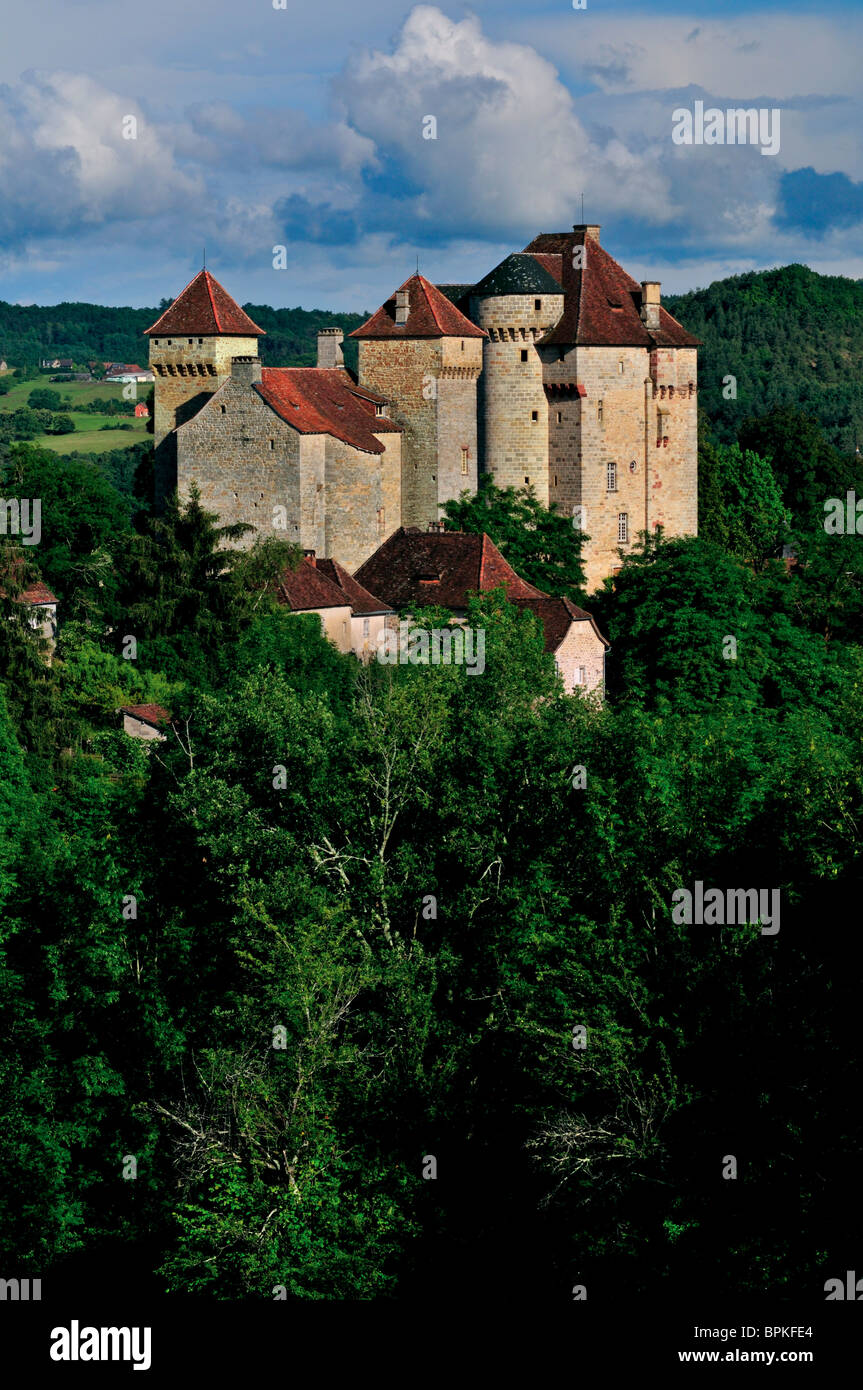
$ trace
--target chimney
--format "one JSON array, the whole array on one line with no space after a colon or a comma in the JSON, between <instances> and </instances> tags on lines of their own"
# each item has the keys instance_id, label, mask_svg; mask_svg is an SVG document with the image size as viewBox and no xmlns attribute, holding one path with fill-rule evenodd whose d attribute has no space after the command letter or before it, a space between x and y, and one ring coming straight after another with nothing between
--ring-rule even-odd
<instances>
[{"instance_id":1,"label":"chimney","mask_svg":"<svg viewBox=\"0 0 863 1390\"><path fill-rule=\"evenodd\" d=\"M598 244L600 243L600 234L601 224L576 224L572 227L574 232L583 232L586 239L590 239L594 241Z\"/></svg>"},{"instance_id":2,"label":"chimney","mask_svg":"<svg viewBox=\"0 0 863 1390\"><path fill-rule=\"evenodd\" d=\"M641 285L641 306L640 313L643 322L648 329L658 329L660 325L660 282L643 281Z\"/></svg>"},{"instance_id":3,"label":"chimney","mask_svg":"<svg viewBox=\"0 0 863 1390\"><path fill-rule=\"evenodd\" d=\"M409 293L407 289L401 289L396 292L395 317L395 322L397 326L405 326L407 322L409 311Z\"/></svg>"},{"instance_id":4,"label":"chimney","mask_svg":"<svg viewBox=\"0 0 863 1390\"><path fill-rule=\"evenodd\" d=\"M319 330L317 336L317 368L335 368L344 366L342 346L344 335L343 328L333 327Z\"/></svg>"},{"instance_id":5,"label":"chimney","mask_svg":"<svg viewBox=\"0 0 863 1390\"><path fill-rule=\"evenodd\" d=\"M304 549L303 553L304 557L312 567L316 567L316 549Z\"/></svg>"},{"instance_id":6,"label":"chimney","mask_svg":"<svg viewBox=\"0 0 863 1390\"><path fill-rule=\"evenodd\" d=\"M255 356L232 357L231 366L231 376L233 380L246 385L250 385L262 382L262 365L259 357Z\"/></svg>"}]
</instances>

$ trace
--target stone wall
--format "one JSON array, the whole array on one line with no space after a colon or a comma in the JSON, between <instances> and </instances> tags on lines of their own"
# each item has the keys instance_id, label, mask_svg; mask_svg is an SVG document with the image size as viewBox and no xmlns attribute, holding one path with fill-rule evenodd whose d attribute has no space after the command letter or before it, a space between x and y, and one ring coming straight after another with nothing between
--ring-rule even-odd
<instances>
[{"instance_id":1,"label":"stone wall","mask_svg":"<svg viewBox=\"0 0 863 1390\"><path fill-rule=\"evenodd\" d=\"M150 338L149 363L154 375L154 439L157 505L161 505L168 493L178 486L178 463L174 430L194 417L212 395L231 377L231 359L235 356L258 356L257 338L225 336Z\"/></svg>"},{"instance_id":2,"label":"stone wall","mask_svg":"<svg viewBox=\"0 0 863 1390\"><path fill-rule=\"evenodd\" d=\"M556 665L563 679L565 690L569 693L576 691L591 692L596 691L604 697L605 649L590 621L582 620L573 623L555 653ZM579 683L578 676L581 667L584 671L584 683Z\"/></svg>"},{"instance_id":3,"label":"stone wall","mask_svg":"<svg viewBox=\"0 0 863 1390\"><path fill-rule=\"evenodd\" d=\"M476 382L481 366L481 339L452 337L439 339L359 340L359 383L388 398L387 416L402 426L400 524L424 527L439 519L442 503L468 488L475 491L477 475ZM462 451L468 449L468 474L462 474ZM387 519L386 534L396 529Z\"/></svg>"},{"instance_id":4,"label":"stone wall","mask_svg":"<svg viewBox=\"0 0 863 1390\"><path fill-rule=\"evenodd\" d=\"M222 524L245 522L257 528L238 542L241 548L249 548L258 534L283 539L312 548L319 549L301 528L300 482L301 436L268 407L254 389L229 378L193 419L177 429L178 487L181 498L187 499L192 482L197 482L203 506L217 513ZM273 525L286 516L287 529Z\"/></svg>"},{"instance_id":5,"label":"stone wall","mask_svg":"<svg viewBox=\"0 0 863 1390\"><path fill-rule=\"evenodd\" d=\"M548 403L543 386L543 364L535 343L555 324L563 311L563 295L526 295L470 297L471 318L490 335L483 343L483 369L479 387L479 400L482 470L491 474L499 487L533 487L539 500L547 505L549 498L549 428Z\"/></svg>"},{"instance_id":6,"label":"stone wall","mask_svg":"<svg viewBox=\"0 0 863 1390\"><path fill-rule=\"evenodd\" d=\"M621 564L618 550L630 551L641 532L662 524L670 535L695 534L697 527L697 405L695 349L666 349L654 354L644 347L569 347L561 361L559 350L543 349L545 381L549 398L549 431L550 471L560 479L549 495L571 514L573 506L585 507L585 528L589 537L584 553L588 591L596 587ZM583 385L586 395L562 402L557 399L564 385ZM659 409L668 410L668 428L658 435ZM627 541L619 541L619 514L626 515ZM609 487L609 464L615 464L614 487ZM564 460L570 447L574 468ZM655 442L668 436L668 444Z\"/></svg>"}]
</instances>

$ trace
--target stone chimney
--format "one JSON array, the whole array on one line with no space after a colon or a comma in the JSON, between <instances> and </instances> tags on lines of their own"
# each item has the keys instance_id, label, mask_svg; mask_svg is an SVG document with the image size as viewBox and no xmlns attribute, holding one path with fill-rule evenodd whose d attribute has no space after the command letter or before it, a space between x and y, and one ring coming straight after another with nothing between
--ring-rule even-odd
<instances>
[{"instance_id":1,"label":"stone chimney","mask_svg":"<svg viewBox=\"0 0 863 1390\"><path fill-rule=\"evenodd\" d=\"M641 306L640 313L643 322L648 329L658 329L660 325L660 282L642 281Z\"/></svg>"},{"instance_id":2,"label":"stone chimney","mask_svg":"<svg viewBox=\"0 0 863 1390\"><path fill-rule=\"evenodd\" d=\"M576 224L572 227L574 232L583 232L586 239L590 239L594 241L598 244L600 243L600 236L601 224Z\"/></svg>"},{"instance_id":3,"label":"stone chimney","mask_svg":"<svg viewBox=\"0 0 863 1390\"><path fill-rule=\"evenodd\" d=\"M317 336L317 368L335 368L344 366L342 346L344 335L343 329L336 327L319 330Z\"/></svg>"},{"instance_id":4,"label":"stone chimney","mask_svg":"<svg viewBox=\"0 0 863 1390\"><path fill-rule=\"evenodd\" d=\"M409 293L407 289L401 289L396 292L395 317L395 324L398 326L405 326L409 315Z\"/></svg>"},{"instance_id":5,"label":"stone chimney","mask_svg":"<svg viewBox=\"0 0 863 1390\"><path fill-rule=\"evenodd\" d=\"M246 385L250 385L262 382L262 364L260 358L256 356L243 356L231 358L231 376L233 380Z\"/></svg>"},{"instance_id":6,"label":"stone chimney","mask_svg":"<svg viewBox=\"0 0 863 1390\"><path fill-rule=\"evenodd\" d=\"M316 568L316 549L304 549L303 554L305 559L311 566Z\"/></svg>"}]
</instances>

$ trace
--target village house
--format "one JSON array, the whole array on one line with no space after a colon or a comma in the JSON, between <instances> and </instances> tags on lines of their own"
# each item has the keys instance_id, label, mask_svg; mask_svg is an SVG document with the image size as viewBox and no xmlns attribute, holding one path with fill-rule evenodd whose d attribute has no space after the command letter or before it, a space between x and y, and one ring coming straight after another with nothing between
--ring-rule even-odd
<instances>
[{"instance_id":1,"label":"village house","mask_svg":"<svg viewBox=\"0 0 863 1390\"><path fill-rule=\"evenodd\" d=\"M123 715L122 728L127 735L149 741L165 741L164 727L171 723L171 714L166 708L154 703L141 704L122 706L119 712Z\"/></svg>"},{"instance_id":2,"label":"village house","mask_svg":"<svg viewBox=\"0 0 863 1390\"><path fill-rule=\"evenodd\" d=\"M396 618L393 610L376 598L335 561L328 559L319 559L309 551L295 570L285 570L276 587L276 599L293 613L314 613L319 617L323 634L342 652L352 651L360 660L367 661L375 651L378 633Z\"/></svg>"},{"instance_id":3,"label":"village house","mask_svg":"<svg viewBox=\"0 0 863 1390\"><path fill-rule=\"evenodd\" d=\"M552 653L568 694L576 690L604 692L606 641L590 614L565 598L549 596L519 577L487 535L440 530L437 526L425 533L418 528L399 528L356 573L355 579L379 594L399 612L433 606L448 608L460 624L466 620L469 597L503 587L509 601L521 609L533 612L542 624L546 652Z\"/></svg>"}]
</instances>

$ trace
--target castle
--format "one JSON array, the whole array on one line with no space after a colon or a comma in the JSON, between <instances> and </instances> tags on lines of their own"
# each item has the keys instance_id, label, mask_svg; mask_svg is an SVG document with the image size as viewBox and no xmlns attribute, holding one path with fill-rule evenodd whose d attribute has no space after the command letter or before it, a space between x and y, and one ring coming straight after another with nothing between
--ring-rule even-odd
<instances>
[{"instance_id":1,"label":"castle","mask_svg":"<svg viewBox=\"0 0 863 1390\"><path fill-rule=\"evenodd\" d=\"M399 527L427 528L440 519L444 502L476 488L482 472L502 486L531 487L544 505L554 504L588 535L584 553L588 589L597 586L641 533L662 526L668 536L697 533L697 341L661 306L659 282L633 280L601 245L598 225L576 225L571 232L540 234L522 251L511 254L475 285L434 285L417 272L355 332L359 358L356 378L343 364L342 329L319 332L316 368L267 368L257 355L261 330L207 271L202 270L148 331L154 384L157 499L176 486L183 497L195 481L205 503L225 523L244 521L356 569Z\"/></svg>"}]
</instances>

